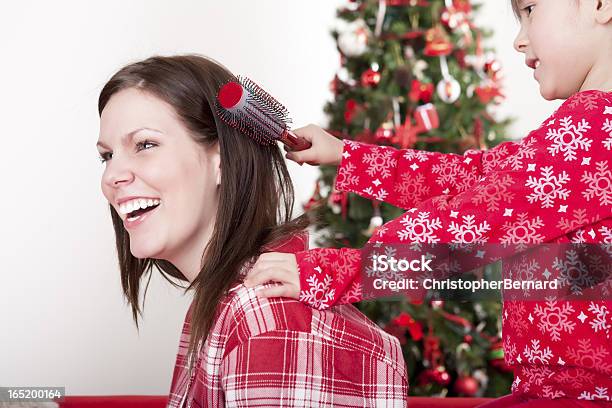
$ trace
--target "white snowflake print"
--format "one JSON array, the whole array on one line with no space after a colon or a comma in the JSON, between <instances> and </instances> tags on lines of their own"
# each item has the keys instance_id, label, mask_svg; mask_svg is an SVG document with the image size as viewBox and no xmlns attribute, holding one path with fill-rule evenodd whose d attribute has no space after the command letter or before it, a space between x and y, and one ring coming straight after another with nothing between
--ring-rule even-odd
<instances>
[{"instance_id":1,"label":"white snowflake print","mask_svg":"<svg viewBox=\"0 0 612 408\"><path fill-rule=\"evenodd\" d=\"M593 93L576 93L569 102L569 107L573 109L581 105L588 111L597 109L598 105L597 101L598 99L598 95Z\"/></svg>"},{"instance_id":2,"label":"white snowflake print","mask_svg":"<svg viewBox=\"0 0 612 408\"><path fill-rule=\"evenodd\" d=\"M612 205L612 170L608 169L608 162L604 161L596 163L597 172L590 172L586 171L582 176L581 181L587 183L588 187L582 194L587 201L589 201L595 197L599 198L600 205L604 206L608 205Z\"/></svg>"},{"instance_id":3,"label":"white snowflake print","mask_svg":"<svg viewBox=\"0 0 612 408\"><path fill-rule=\"evenodd\" d=\"M493 149L482 152L481 160L482 166L482 174L488 174L495 168L499 165L501 167L502 160L508 156L509 153L508 144L504 143Z\"/></svg>"},{"instance_id":4,"label":"white snowflake print","mask_svg":"<svg viewBox=\"0 0 612 408\"><path fill-rule=\"evenodd\" d=\"M532 339L530 348L527 344L525 347L523 354L527 359L529 363L533 364L537 363L542 364L548 364L553 355L551 349L548 347L541 349L540 340Z\"/></svg>"},{"instance_id":5,"label":"white snowflake print","mask_svg":"<svg viewBox=\"0 0 612 408\"><path fill-rule=\"evenodd\" d=\"M578 253L574 250L567 250L565 254L566 258L555 258L553 262L553 267L559 271L559 281L562 287L565 286L569 286L571 293L577 295L582 294L583 290L592 287L596 281L594 279L590 274L587 267L582 261Z\"/></svg>"},{"instance_id":6,"label":"white snowflake print","mask_svg":"<svg viewBox=\"0 0 612 408\"><path fill-rule=\"evenodd\" d=\"M535 142L535 138L530 138L528 137L520 142L519 148L515 154L509 156L499 164L502 169L508 166L513 170L517 170L522 169L524 165L523 162L524 159L534 159L536 151L536 148L533 146Z\"/></svg>"},{"instance_id":7,"label":"white snowflake print","mask_svg":"<svg viewBox=\"0 0 612 408\"><path fill-rule=\"evenodd\" d=\"M339 168L337 173L336 184L339 189L343 190L347 190L351 186L355 186L359 184L359 175L354 174L356 167L353 163L349 162L344 166Z\"/></svg>"},{"instance_id":8,"label":"white snowflake print","mask_svg":"<svg viewBox=\"0 0 612 408\"><path fill-rule=\"evenodd\" d=\"M555 373L557 382L567 388L579 389L588 386L592 386L595 380L592 372L583 368L577 367L568 367L568 369L561 372Z\"/></svg>"},{"instance_id":9,"label":"white snowflake print","mask_svg":"<svg viewBox=\"0 0 612 408\"><path fill-rule=\"evenodd\" d=\"M543 334L549 333L551 340L556 342L561 340L561 332L565 332L571 334L576 326L576 322L570 320L570 315L575 311L569 302L561 302L558 305L556 301L547 301L545 306L538 304L537 303L534 310L539 318L538 327Z\"/></svg>"},{"instance_id":10,"label":"white snowflake print","mask_svg":"<svg viewBox=\"0 0 612 408\"><path fill-rule=\"evenodd\" d=\"M304 259L308 262L312 264L322 265L324 267L329 267L331 264L330 256L332 255L331 251L324 249L320 249L315 251L309 251L305 252Z\"/></svg>"},{"instance_id":11,"label":"white snowflake print","mask_svg":"<svg viewBox=\"0 0 612 408\"><path fill-rule=\"evenodd\" d=\"M559 222L557 223L556 227L568 232L575 230L579 226L592 224L588 220L586 216L586 210L583 208L573 209L573 218L569 219L564 217L560 218ZM596 222L594 218L592 222Z\"/></svg>"},{"instance_id":12,"label":"white snowflake print","mask_svg":"<svg viewBox=\"0 0 612 408\"><path fill-rule=\"evenodd\" d=\"M419 203L421 199L427 197L430 190L430 187L426 184L424 175L420 173L414 176L409 173L403 173L400 177L400 182L395 185L395 191L400 194L399 201L402 205L407 205L410 203Z\"/></svg>"},{"instance_id":13,"label":"white snowflake print","mask_svg":"<svg viewBox=\"0 0 612 408\"><path fill-rule=\"evenodd\" d=\"M332 284L332 278L330 275L326 275L323 281L319 281L313 274L307 278L308 288L300 291L300 301L307 303L320 310L329 307L335 295L335 289L330 289Z\"/></svg>"},{"instance_id":14,"label":"white snowflake print","mask_svg":"<svg viewBox=\"0 0 612 408\"><path fill-rule=\"evenodd\" d=\"M536 231L544 226L544 223L538 215L533 219L528 219L527 213L520 213L517 217L517 221L505 223L502 229L507 233L501 238L500 242L506 246L514 243L517 247L517 250L522 250L526 248L528 244L539 243L543 242L544 237Z\"/></svg>"},{"instance_id":15,"label":"white snowflake print","mask_svg":"<svg viewBox=\"0 0 612 408\"><path fill-rule=\"evenodd\" d=\"M488 211L495 211L499 209L499 202L509 202L514 198L514 194L508 189L513 183L513 178L509 175L505 175L501 176L497 173L493 173L491 176L490 182L483 186L476 186L475 193L472 198L472 203L476 204L485 203Z\"/></svg>"},{"instance_id":16,"label":"white snowflake print","mask_svg":"<svg viewBox=\"0 0 612 408\"><path fill-rule=\"evenodd\" d=\"M537 261L526 256L522 255L520 261L511 264L508 269L509 278L514 280L523 281L533 281L535 278L535 273L540 267ZM523 289L524 296L529 296L531 292L527 287Z\"/></svg>"},{"instance_id":17,"label":"white snowflake print","mask_svg":"<svg viewBox=\"0 0 612 408\"><path fill-rule=\"evenodd\" d=\"M346 148L351 150L354 151L360 148L360 143L349 139L343 139L343 143L344 142Z\"/></svg>"},{"instance_id":18,"label":"white snowflake print","mask_svg":"<svg viewBox=\"0 0 612 408\"><path fill-rule=\"evenodd\" d=\"M420 162L424 162L428 160L430 155L433 155L434 153L429 151L425 151L416 149L406 149L403 156L406 160L417 160Z\"/></svg>"},{"instance_id":19,"label":"white snowflake print","mask_svg":"<svg viewBox=\"0 0 612 408\"><path fill-rule=\"evenodd\" d=\"M577 160L576 151L580 149L588 151L593 141L582 135L591 127L587 121L583 118L577 125L573 125L571 115L561 119L561 126L557 129L549 129L545 139L554 141L547 149L553 157L558 153L562 153L564 157L564 161L568 161Z\"/></svg>"},{"instance_id":20,"label":"white snowflake print","mask_svg":"<svg viewBox=\"0 0 612 408\"><path fill-rule=\"evenodd\" d=\"M376 200L383 201L385 200L389 193L384 189L382 188L376 191L371 186L365 189L364 188L363 193L375 198Z\"/></svg>"},{"instance_id":21,"label":"white snowflake print","mask_svg":"<svg viewBox=\"0 0 612 408\"><path fill-rule=\"evenodd\" d=\"M528 330L528 326L524 324L525 315L526 313L525 302L519 301L505 301L503 305L504 310L503 317L505 319L504 324L509 324L510 327L517 336L522 337L526 334Z\"/></svg>"},{"instance_id":22,"label":"white snowflake print","mask_svg":"<svg viewBox=\"0 0 612 408\"><path fill-rule=\"evenodd\" d=\"M397 160L393 156L392 150L379 148L380 149L374 149L369 153L363 155L363 160L368 166L366 173L371 177L379 176L383 178L389 177L392 173L391 170L397 166Z\"/></svg>"},{"instance_id":23,"label":"white snowflake print","mask_svg":"<svg viewBox=\"0 0 612 408\"><path fill-rule=\"evenodd\" d=\"M442 223L439 218L429 219L429 212L420 212L416 218L412 218L411 214L407 214L399 221L406 229L398 231L398 236L401 241L407 240L428 243L435 243L441 240L435 235L435 231L442 227Z\"/></svg>"},{"instance_id":24,"label":"white snowflake print","mask_svg":"<svg viewBox=\"0 0 612 408\"><path fill-rule=\"evenodd\" d=\"M528 378L527 383L534 384L541 386L546 379L550 378L553 372L549 367L541 366L527 366L522 368L521 372L524 376Z\"/></svg>"},{"instance_id":25,"label":"white snowflake print","mask_svg":"<svg viewBox=\"0 0 612 408\"><path fill-rule=\"evenodd\" d=\"M544 398L551 399L560 398L566 395L563 391L553 389L551 385L545 385L542 389L543 394L542 394Z\"/></svg>"},{"instance_id":26,"label":"white snowflake print","mask_svg":"<svg viewBox=\"0 0 612 408\"><path fill-rule=\"evenodd\" d=\"M602 129L603 131L608 133L608 137L603 141L604 146L607 150L611 150L612 148L612 122L610 119L606 119L603 125Z\"/></svg>"},{"instance_id":27,"label":"white snowflake print","mask_svg":"<svg viewBox=\"0 0 612 408\"><path fill-rule=\"evenodd\" d=\"M359 259L359 254L355 252L347 251L344 256L338 257L336 259L332 264L331 268L336 272L336 281L339 284L343 284L346 279L352 275L351 273L355 268Z\"/></svg>"},{"instance_id":28,"label":"white snowflake print","mask_svg":"<svg viewBox=\"0 0 612 408\"><path fill-rule=\"evenodd\" d=\"M584 391L579 395L578 399L587 400L598 400L611 401L612 397L608 393L608 389L605 387L595 387L595 392Z\"/></svg>"},{"instance_id":29,"label":"white snowflake print","mask_svg":"<svg viewBox=\"0 0 612 408\"><path fill-rule=\"evenodd\" d=\"M598 304L594 302L590 302L588 310L594 314L594 318L590 321L590 325L596 334L600 331L606 334L606 338L610 338L610 330L612 326L608 321L609 320L608 315L610 312L604 304Z\"/></svg>"},{"instance_id":30,"label":"white snowflake print","mask_svg":"<svg viewBox=\"0 0 612 408\"><path fill-rule=\"evenodd\" d=\"M582 339L578 339L578 348L568 347L567 350L567 354L572 364L580 366L588 369L597 368L597 371L604 372L611 369L612 365L606 362L608 358L609 352L606 348L606 346L593 347L589 338L584 338Z\"/></svg>"},{"instance_id":31,"label":"white snowflake print","mask_svg":"<svg viewBox=\"0 0 612 408\"><path fill-rule=\"evenodd\" d=\"M551 208L554 206L554 202L557 198L565 200L567 199L571 191L562 186L570 181L570 177L564 170L557 176L553 174L553 166L545 166L541 168L541 177L538 178L530 176L525 185L535 190L534 192L526 197L530 203L535 203L541 200L543 208Z\"/></svg>"},{"instance_id":32,"label":"white snowflake print","mask_svg":"<svg viewBox=\"0 0 612 408\"><path fill-rule=\"evenodd\" d=\"M442 186L449 185L453 185L457 178L458 177L459 167L460 166L459 161L455 156L441 156L438 164L432 166L432 173L439 175L436 179L437 183Z\"/></svg>"},{"instance_id":33,"label":"white snowflake print","mask_svg":"<svg viewBox=\"0 0 612 408\"><path fill-rule=\"evenodd\" d=\"M454 243L458 243L462 244L465 243L469 244L474 243L485 243L487 239L483 238L483 234L490 230L490 226L485 220L477 225L475 222L475 215L466 215L462 216L463 222L461 223L451 222L447 232L451 233L454 237Z\"/></svg>"}]
</instances>

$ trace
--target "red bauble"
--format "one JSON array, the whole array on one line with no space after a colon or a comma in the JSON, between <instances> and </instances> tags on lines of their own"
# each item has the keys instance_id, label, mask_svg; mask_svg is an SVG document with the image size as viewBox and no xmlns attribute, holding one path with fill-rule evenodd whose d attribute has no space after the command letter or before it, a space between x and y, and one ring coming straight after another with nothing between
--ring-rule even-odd
<instances>
[{"instance_id":1,"label":"red bauble","mask_svg":"<svg viewBox=\"0 0 612 408\"><path fill-rule=\"evenodd\" d=\"M380 72L378 72L370 68L361 74L361 82L362 86L368 88L376 86L380 83L381 77L381 76Z\"/></svg>"},{"instance_id":2,"label":"red bauble","mask_svg":"<svg viewBox=\"0 0 612 408\"><path fill-rule=\"evenodd\" d=\"M395 136L395 129L391 123L384 123L375 131L375 143L383 145L388 145L392 144Z\"/></svg>"},{"instance_id":3,"label":"red bauble","mask_svg":"<svg viewBox=\"0 0 612 408\"><path fill-rule=\"evenodd\" d=\"M473 377L465 375L466 376L461 376L456 380L453 388L456 393L463 396L471 397L475 396L479 389L479 384L477 380Z\"/></svg>"},{"instance_id":4,"label":"red bauble","mask_svg":"<svg viewBox=\"0 0 612 408\"><path fill-rule=\"evenodd\" d=\"M427 369L420 373L417 380L419 385L423 385L433 383L444 386L447 386L450 382L450 374L441 366L434 369L431 368Z\"/></svg>"},{"instance_id":5,"label":"red bauble","mask_svg":"<svg viewBox=\"0 0 612 408\"><path fill-rule=\"evenodd\" d=\"M471 344L473 340L472 336L468 334L464 336L463 341L468 344Z\"/></svg>"}]
</instances>

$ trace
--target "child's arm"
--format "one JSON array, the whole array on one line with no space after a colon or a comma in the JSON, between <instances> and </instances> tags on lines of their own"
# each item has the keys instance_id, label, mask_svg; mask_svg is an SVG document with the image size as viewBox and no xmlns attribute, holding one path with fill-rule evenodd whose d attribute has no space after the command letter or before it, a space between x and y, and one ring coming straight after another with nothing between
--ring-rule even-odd
<instances>
[{"instance_id":1,"label":"child's arm","mask_svg":"<svg viewBox=\"0 0 612 408\"><path fill-rule=\"evenodd\" d=\"M370 242L404 243L421 242L463 242L471 234L486 243L539 243L550 242L588 224L612 217L612 192L609 181L612 164L606 142L609 138L609 118L602 116L605 106L600 103L592 112L577 112L559 109L556 115L530 134L520 145L530 149L518 151L507 159L511 165L506 168L498 168L475 183L471 188L456 195L445 194L420 203L405 214L383 226ZM295 282L293 292L286 295L298 298L314 307L322 309L337 304L361 300L361 252L357 249L318 248L296 253L286 273ZM563 140L563 129L573 124L580 129L581 144L562 149L558 146ZM282 282L289 281L275 273L273 266L259 276L271 280Z\"/></svg>"},{"instance_id":2,"label":"child's arm","mask_svg":"<svg viewBox=\"0 0 612 408\"><path fill-rule=\"evenodd\" d=\"M384 201L400 208L408 209L431 197L442 195L455 195L469 189L478 179L487 174L497 165L510 169L516 168L533 155L533 146L519 142L506 141L489 150L468 150L462 155L451 153L431 152L413 149L398 149L387 146L380 146L347 140L340 140L317 126L309 125L294 132L312 142L312 148L298 152L288 152L287 157L300 163L338 165L335 187L339 191L353 192L369 199ZM509 158L521 149L521 156L514 159Z\"/></svg>"}]
</instances>

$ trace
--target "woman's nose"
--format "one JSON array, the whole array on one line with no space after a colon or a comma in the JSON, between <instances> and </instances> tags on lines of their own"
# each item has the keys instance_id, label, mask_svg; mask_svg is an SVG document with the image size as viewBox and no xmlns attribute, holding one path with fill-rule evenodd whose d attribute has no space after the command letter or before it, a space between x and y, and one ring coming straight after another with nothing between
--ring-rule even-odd
<instances>
[{"instance_id":1,"label":"woman's nose","mask_svg":"<svg viewBox=\"0 0 612 408\"><path fill-rule=\"evenodd\" d=\"M128 162L124 160L123 161L118 157L113 157L113 159L109 161L102 178L103 184L105 184L107 187L114 188L122 184L130 183L134 178L134 174Z\"/></svg>"}]
</instances>

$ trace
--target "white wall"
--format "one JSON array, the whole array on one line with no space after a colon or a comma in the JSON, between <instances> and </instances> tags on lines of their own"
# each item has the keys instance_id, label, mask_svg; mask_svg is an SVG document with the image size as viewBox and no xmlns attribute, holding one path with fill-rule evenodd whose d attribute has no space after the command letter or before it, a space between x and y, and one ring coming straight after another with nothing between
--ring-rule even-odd
<instances>
[{"instance_id":1,"label":"white wall","mask_svg":"<svg viewBox=\"0 0 612 408\"><path fill-rule=\"evenodd\" d=\"M2 216L0 250L0 385L66 386L68 394L166 394L169 387L182 320L190 299L157 276L151 280L140 336L134 328L129 309L122 299L111 222L99 184L103 168L94 145L98 136L97 95L105 81L124 64L156 54L195 52L214 57L233 71L254 78L288 107L297 126L325 122L321 107L329 96L328 84L339 62L329 30L334 21L336 8L343 0L288 1L284 0L237 0L232 2L184 0L175 2L107 0L103 2L61 1L12 2L0 15L0 113L1 117L0 212ZM489 0L481 21L499 28L494 43L506 68L508 101L503 109L521 118L512 131L514 138L524 135L558 104L543 102L523 61L510 47L517 27L509 7L500 0ZM315 168L289 163L301 204L310 197L317 173Z\"/></svg>"}]
</instances>

